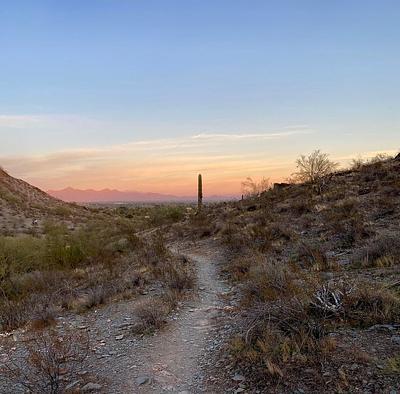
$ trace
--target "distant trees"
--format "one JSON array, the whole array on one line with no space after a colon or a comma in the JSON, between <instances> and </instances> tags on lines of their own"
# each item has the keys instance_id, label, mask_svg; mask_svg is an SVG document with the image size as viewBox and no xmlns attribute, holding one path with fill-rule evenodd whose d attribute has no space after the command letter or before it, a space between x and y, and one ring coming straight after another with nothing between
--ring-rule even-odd
<instances>
[{"instance_id":1,"label":"distant trees","mask_svg":"<svg viewBox=\"0 0 400 394\"><path fill-rule=\"evenodd\" d=\"M299 182L309 183L316 187L319 194L322 188L324 178L328 175L332 173L338 167L338 163L330 160L328 154L323 153L319 150L315 150L309 156L302 155L296 160L297 172L294 173L294 179Z\"/></svg>"},{"instance_id":2,"label":"distant trees","mask_svg":"<svg viewBox=\"0 0 400 394\"><path fill-rule=\"evenodd\" d=\"M269 179L265 178L260 179L262 180L256 181L251 178L252 177L247 177L245 181L242 182L242 192L245 197L255 197L259 195L264 191L270 188L270 184Z\"/></svg>"}]
</instances>

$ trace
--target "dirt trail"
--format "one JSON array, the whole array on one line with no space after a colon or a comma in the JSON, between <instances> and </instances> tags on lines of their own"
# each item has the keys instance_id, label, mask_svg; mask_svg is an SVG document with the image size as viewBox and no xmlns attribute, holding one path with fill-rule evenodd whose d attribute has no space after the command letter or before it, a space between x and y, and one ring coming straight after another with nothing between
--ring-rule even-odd
<instances>
[{"instance_id":1,"label":"dirt trail","mask_svg":"<svg viewBox=\"0 0 400 394\"><path fill-rule=\"evenodd\" d=\"M138 299L116 302L82 315L71 315L58 318L57 326L61 331L72 328L87 331L90 339L90 349L88 357L83 366L84 370L73 389L79 388L89 382L99 385L101 393L121 394L130 393L181 393L222 392L211 388L214 377L209 374L216 369L213 359L217 349L224 341L230 317L229 309L230 287L219 277L217 263L220 258L218 250L207 242L196 248L181 250L173 249L193 261L197 275L197 292L169 317L168 325L151 336L140 337L132 334L131 327L135 320L134 309ZM0 393L21 392L16 386L12 386L0 384ZM19 353L19 347L14 343L15 354Z\"/></svg>"},{"instance_id":2,"label":"dirt trail","mask_svg":"<svg viewBox=\"0 0 400 394\"><path fill-rule=\"evenodd\" d=\"M204 377L199 369L200 364L205 360L200 359L205 356L206 348L209 343L211 333L216 327L216 321L224 304L221 297L227 290L223 283L219 280L213 260L213 256L193 252L184 254L196 264L198 279L199 296L182 310L179 317L167 330L154 337L150 337L141 344L142 355L145 359L143 364L138 370L140 376L151 376L154 380L153 385L141 386L140 392L201 392ZM138 388L135 380L132 386Z\"/></svg>"},{"instance_id":3,"label":"dirt trail","mask_svg":"<svg viewBox=\"0 0 400 394\"><path fill-rule=\"evenodd\" d=\"M135 300L113 305L74 324L88 326L91 338L96 343L95 352L88 360L88 370L106 378L103 387L105 393L188 393L213 392L205 388L206 375L202 367L210 363L210 355L218 346L218 333L224 325L229 286L219 279L216 263L219 259L218 252L204 246L198 249L182 250L175 250L193 261L197 274L198 293L174 314L170 317L167 327L161 330L154 335L137 339L122 328L131 322ZM118 339L125 332L124 339Z\"/></svg>"}]
</instances>

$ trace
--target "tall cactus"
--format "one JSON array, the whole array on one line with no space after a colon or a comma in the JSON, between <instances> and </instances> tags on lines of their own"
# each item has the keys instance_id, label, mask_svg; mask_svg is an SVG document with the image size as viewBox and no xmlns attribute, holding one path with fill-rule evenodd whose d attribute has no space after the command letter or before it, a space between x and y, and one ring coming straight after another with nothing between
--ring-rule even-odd
<instances>
[{"instance_id":1,"label":"tall cactus","mask_svg":"<svg viewBox=\"0 0 400 394\"><path fill-rule=\"evenodd\" d=\"M200 173L198 176L198 211L200 211L202 206L203 193L202 190L202 176Z\"/></svg>"}]
</instances>

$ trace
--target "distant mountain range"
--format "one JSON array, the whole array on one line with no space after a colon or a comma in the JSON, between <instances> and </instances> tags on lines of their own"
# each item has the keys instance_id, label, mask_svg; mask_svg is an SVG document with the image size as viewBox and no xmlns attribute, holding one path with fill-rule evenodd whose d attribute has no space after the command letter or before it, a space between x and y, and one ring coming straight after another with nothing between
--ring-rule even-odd
<instances>
[{"instance_id":1,"label":"distant mountain range","mask_svg":"<svg viewBox=\"0 0 400 394\"><path fill-rule=\"evenodd\" d=\"M169 202L182 202L197 201L197 196L178 196L166 194L131 191L121 191L113 189L94 190L90 189L82 190L69 187L61 190L48 190L47 193L52 196L61 200L68 202L88 203L91 202ZM238 196L228 195L219 196L214 195L203 198L206 201L216 201L237 199Z\"/></svg>"}]
</instances>

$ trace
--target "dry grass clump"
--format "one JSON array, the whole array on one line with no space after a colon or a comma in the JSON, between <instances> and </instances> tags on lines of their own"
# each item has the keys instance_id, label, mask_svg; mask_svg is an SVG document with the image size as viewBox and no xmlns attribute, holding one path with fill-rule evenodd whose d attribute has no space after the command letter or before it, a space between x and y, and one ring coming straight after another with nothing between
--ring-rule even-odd
<instances>
[{"instance_id":1,"label":"dry grass clump","mask_svg":"<svg viewBox=\"0 0 400 394\"><path fill-rule=\"evenodd\" d=\"M161 328L165 324L166 318L170 311L168 304L164 302L161 298L150 297L144 299L139 302L135 309L135 315L138 319L138 324L134 328L134 333L149 333L155 330Z\"/></svg>"},{"instance_id":2,"label":"dry grass clump","mask_svg":"<svg viewBox=\"0 0 400 394\"><path fill-rule=\"evenodd\" d=\"M353 258L353 264L362 267L387 267L400 263L400 240L397 235L385 232L370 240L368 244L356 252Z\"/></svg>"},{"instance_id":3,"label":"dry grass clump","mask_svg":"<svg viewBox=\"0 0 400 394\"><path fill-rule=\"evenodd\" d=\"M291 231L280 224L279 223L271 222L266 223L264 216L257 218L256 223L251 223L246 226L241 226L235 223L228 222L220 231L221 242L228 248L231 254L242 254L245 252L249 253L268 252L280 247L280 245L292 239L293 235Z\"/></svg>"},{"instance_id":4,"label":"dry grass clump","mask_svg":"<svg viewBox=\"0 0 400 394\"><path fill-rule=\"evenodd\" d=\"M89 344L88 337L82 333L70 332L62 334L53 330L48 330L35 333L30 340L24 342L25 347L20 357L16 358L10 357L12 360L1 367L2 377L14 384L16 384L30 393L39 394L47 393L51 394L64 393L68 380L73 380L77 378L77 374L82 367L82 363L88 354Z\"/></svg>"},{"instance_id":5,"label":"dry grass clump","mask_svg":"<svg viewBox=\"0 0 400 394\"><path fill-rule=\"evenodd\" d=\"M233 281L237 282L241 282L245 281L248 277L249 272L251 267L255 264L255 261L261 257L256 255L252 256L244 255L240 255L234 257L227 262L223 269L224 273L228 274Z\"/></svg>"},{"instance_id":6,"label":"dry grass clump","mask_svg":"<svg viewBox=\"0 0 400 394\"><path fill-rule=\"evenodd\" d=\"M222 227L219 233L221 238L221 242L232 252L239 251L243 249L246 245L246 239L243 233L242 227L237 224L230 221L227 221Z\"/></svg>"},{"instance_id":7,"label":"dry grass clump","mask_svg":"<svg viewBox=\"0 0 400 394\"><path fill-rule=\"evenodd\" d=\"M306 299L302 300L296 297L286 300L280 299L273 303L259 303L255 305L245 322L241 335L235 338L231 344L231 352L237 364L244 365L259 376L274 378L283 378L291 368L297 368L309 365L318 365L336 348L334 340L328 336L323 321L310 313L309 305Z\"/></svg>"},{"instance_id":8,"label":"dry grass clump","mask_svg":"<svg viewBox=\"0 0 400 394\"><path fill-rule=\"evenodd\" d=\"M308 271L294 271L280 264L264 260L250 266L245 276L244 292L247 309L244 313L243 325L240 334L231 341L230 349L236 363L244 367L259 379L266 376L272 379L280 379L294 370L311 367L317 370L325 363L335 357L336 344L330 333L340 326L367 327L375 324L396 323L400 321L400 297L389 289L369 283L359 282L331 282L323 284Z\"/></svg>"},{"instance_id":9,"label":"dry grass clump","mask_svg":"<svg viewBox=\"0 0 400 394\"><path fill-rule=\"evenodd\" d=\"M299 284L295 282L295 277L289 268L286 267L281 263L263 259L259 259L256 264L251 265L248 271L245 284L244 285L244 291L247 301L259 301L264 302L292 296L299 293Z\"/></svg>"},{"instance_id":10,"label":"dry grass clump","mask_svg":"<svg viewBox=\"0 0 400 394\"><path fill-rule=\"evenodd\" d=\"M323 214L324 220L327 226L336 237L340 246L345 248L352 247L356 242L369 236L370 235L368 226L365 222L363 211L360 206L360 202L357 198L351 197L340 200L324 211Z\"/></svg>"},{"instance_id":11,"label":"dry grass clump","mask_svg":"<svg viewBox=\"0 0 400 394\"><path fill-rule=\"evenodd\" d=\"M294 263L299 263L302 268L308 269L312 271L330 271L339 269L339 267L336 262L336 261L328 257L323 247L315 243L307 242L300 242L297 247L296 250Z\"/></svg>"},{"instance_id":12,"label":"dry grass clump","mask_svg":"<svg viewBox=\"0 0 400 394\"><path fill-rule=\"evenodd\" d=\"M183 294L176 290L169 290L159 297L150 297L140 300L135 309L135 317L137 318L137 322L134 326L133 331L136 334L148 334L154 332L154 330L162 328L166 324L167 318L173 309L175 309Z\"/></svg>"},{"instance_id":13,"label":"dry grass clump","mask_svg":"<svg viewBox=\"0 0 400 394\"><path fill-rule=\"evenodd\" d=\"M374 324L395 323L400 322L400 297L389 289L381 286L361 282L356 286L354 291L350 292L343 300L343 318L351 325L356 326L367 327Z\"/></svg>"}]
</instances>

